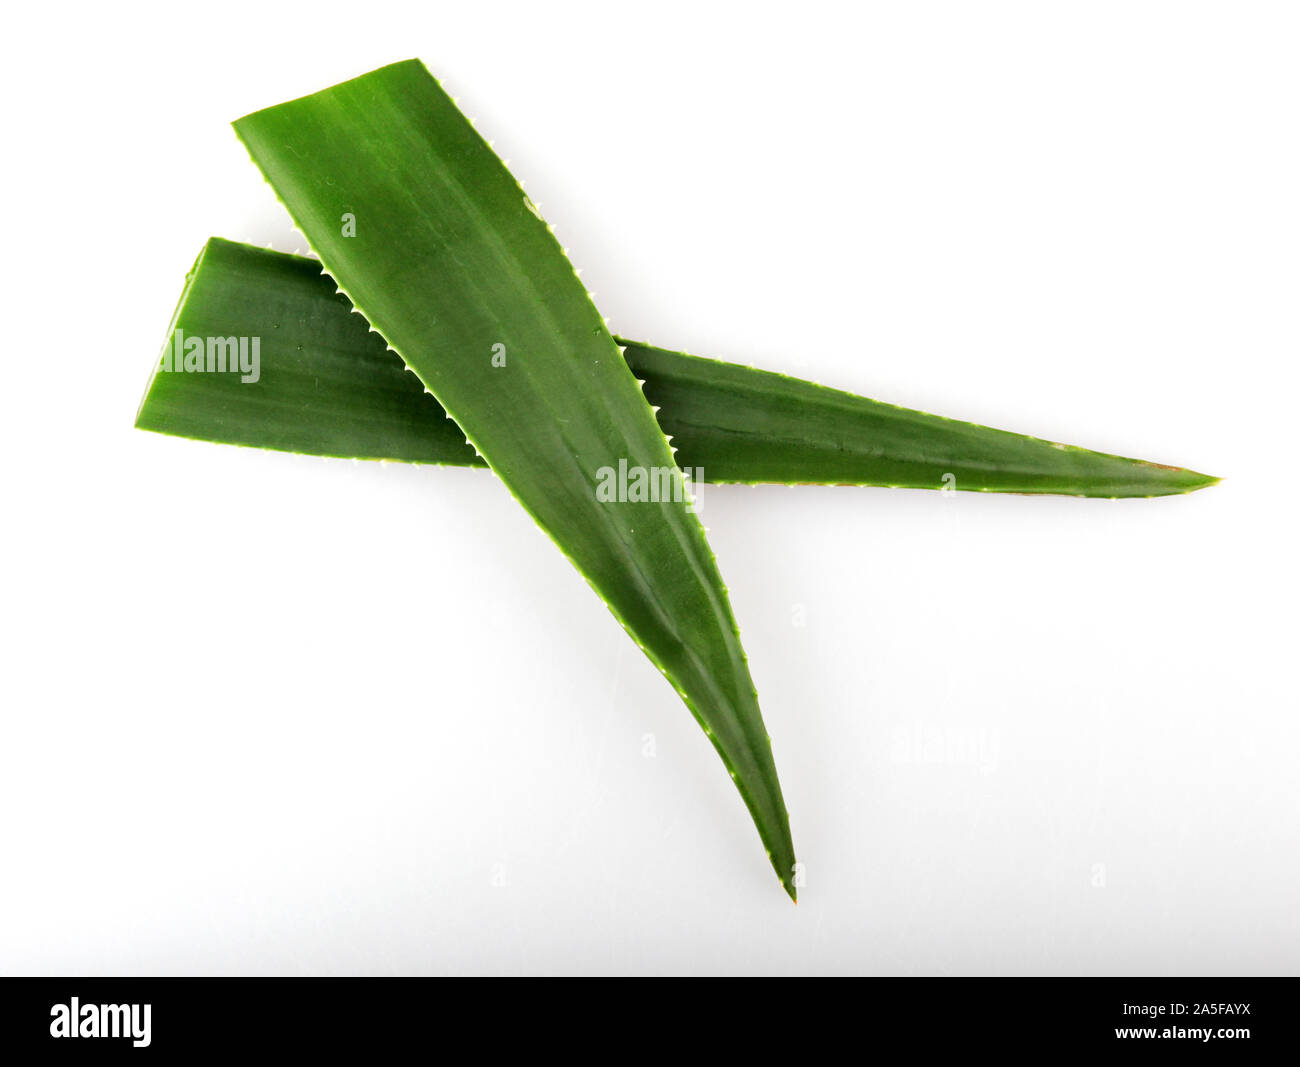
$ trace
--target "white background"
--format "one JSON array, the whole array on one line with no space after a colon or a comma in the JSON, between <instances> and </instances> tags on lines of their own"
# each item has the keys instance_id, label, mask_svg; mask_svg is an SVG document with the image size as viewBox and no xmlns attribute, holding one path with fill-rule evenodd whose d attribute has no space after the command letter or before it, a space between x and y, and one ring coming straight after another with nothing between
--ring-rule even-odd
<instances>
[{"instance_id":1,"label":"white background","mask_svg":"<svg viewBox=\"0 0 1300 1067\"><path fill-rule=\"evenodd\" d=\"M1250 3L740 5L366 4L106 6L9 14L1 65L5 96L3 669L0 673L0 972L374 974L479 972L1294 973L1300 961L1295 427L1300 275L1300 22L1295 5ZM690 715L568 564L490 474L266 454L135 432L131 420L187 269L209 234L293 248L300 242L227 125L242 114L414 55L428 62L539 202L619 333L795 374L910 406L1224 476L1221 487L1180 498L1116 502L840 488L706 488L703 514L741 625L809 882L796 909L779 890L740 799Z\"/></svg>"}]
</instances>

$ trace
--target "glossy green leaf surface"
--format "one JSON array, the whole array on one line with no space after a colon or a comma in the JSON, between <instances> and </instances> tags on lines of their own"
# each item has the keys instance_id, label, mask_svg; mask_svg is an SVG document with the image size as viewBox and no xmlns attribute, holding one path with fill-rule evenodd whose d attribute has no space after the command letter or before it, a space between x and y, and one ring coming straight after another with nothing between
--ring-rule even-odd
<instances>
[{"instance_id":1,"label":"glossy green leaf surface","mask_svg":"<svg viewBox=\"0 0 1300 1067\"><path fill-rule=\"evenodd\" d=\"M235 130L339 287L455 420L488 464L584 576L687 704L718 751L751 813L777 875L792 898L794 853L775 765L727 595L702 527L681 491L681 476L649 404L560 247L515 180L420 62L410 60L240 119ZM621 465L667 479L669 492L650 500L598 496L604 473Z\"/></svg>"},{"instance_id":2,"label":"glossy green leaf surface","mask_svg":"<svg viewBox=\"0 0 1300 1067\"><path fill-rule=\"evenodd\" d=\"M336 289L317 261L213 238L196 261L168 336L251 336L260 338L260 374L256 383L244 383L234 374L158 373L151 382L136 420L141 428L198 439L327 456L462 465L483 465L457 425ZM680 466L702 472L704 481L849 484L1110 497L1142 497L1181 493L1216 482L1193 471L1095 452L886 404L787 376L695 357L618 339L672 443Z\"/></svg>"}]
</instances>

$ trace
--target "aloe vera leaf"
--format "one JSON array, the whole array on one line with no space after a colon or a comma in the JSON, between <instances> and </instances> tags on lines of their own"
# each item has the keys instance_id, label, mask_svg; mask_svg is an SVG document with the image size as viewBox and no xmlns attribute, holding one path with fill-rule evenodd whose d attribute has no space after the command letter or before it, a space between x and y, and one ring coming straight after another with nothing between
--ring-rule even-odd
<instances>
[{"instance_id":1,"label":"aloe vera leaf","mask_svg":"<svg viewBox=\"0 0 1300 1067\"><path fill-rule=\"evenodd\" d=\"M314 260L212 238L194 266L168 336L261 336L260 378L252 387L231 374L154 374L136 418L138 427L185 437L317 455L456 465L484 465L437 401L355 314ZM706 481L852 484L928 488L1119 497L1167 496L1213 484L1217 479L1188 470L1090 451L885 404L790 377L617 339L651 403L660 407L658 422L677 448L678 465L698 470Z\"/></svg>"},{"instance_id":2,"label":"aloe vera leaf","mask_svg":"<svg viewBox=\"0 0 1300 1067\"><path fill-rule=\"evenodd\" d=\"M455 419L473 446L578 570L679 693L714 745L745 801L782 886L793 899L795 853L771 749L727 594L701 525L681 490L681 476L652 410L559 244L510 173L418 60L389 66L326 90L246 116L234 124L237 133L328 271L355 306ZM620 465L666 474L678 491L654 500L597 499L601 472ZM499 345L506 354L506 366L493 366ZM356 220L353 235L341 223L345 216Z\"/></svg>"}]
</instances>

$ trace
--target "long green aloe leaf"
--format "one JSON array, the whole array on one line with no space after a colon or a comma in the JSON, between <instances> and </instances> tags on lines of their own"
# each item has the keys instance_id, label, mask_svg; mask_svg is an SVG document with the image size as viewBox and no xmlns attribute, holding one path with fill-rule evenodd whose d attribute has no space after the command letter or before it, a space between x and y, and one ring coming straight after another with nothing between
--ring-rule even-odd
<instances>
[{"instance_id":1,"label":"long green aloe leaf","mask_svg":"<svg viewBox=\"0 0 1300 1067\"><path fill-rule=\"evenodd\" d=\"M583 575L679 693L716 747L751 813L779 880L794 899L794 850L771 749L729 602L702 527L681 490L681 474L644 395L555 238L508 171L419 61L407 61L238 120L236 131L342 291L459 424L474 447ZM602 472L622 465L666 480L674 490L650 500L599 499Z\"/></svg>"},{"instance_id":2,"label":"long green aloe leaf","mask_svg":"<svg viewBox=\"0 0 1300 1067\"><path fill-rule=\"evenodd\" d=\"M175 373L154 375L136 419L141 428L198 439L318 455L460 465L483 465L463 433L379 337L368 329L314 260L212 238L194 266L167 338L169 349L187 337L258 337L260 358L256 382L251 374ZM1193 471L1076 448L881 403L786 376L699 358L620 339L626 360L658 412L658 422L677 449L678 464L708 481L854 484L1111 497L1145 497L1185 492L1217 481Z\"/></svg>"}]
</instances>

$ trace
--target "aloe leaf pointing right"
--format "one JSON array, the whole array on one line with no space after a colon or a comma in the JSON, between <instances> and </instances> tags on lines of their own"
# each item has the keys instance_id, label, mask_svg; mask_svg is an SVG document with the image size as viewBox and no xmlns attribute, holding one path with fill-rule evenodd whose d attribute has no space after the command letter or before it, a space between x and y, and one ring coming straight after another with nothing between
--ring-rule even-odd
<instances>
[{"instance_id":1,"label":"aloe leaf pointing right","mask_svg":"<svg viewBox=\"0 0 1300 1067\"><path fill-rule=\"evenodd\" d=\"M728 598L700 523L683 496L651 502L599 501L595 491L602 468L637 467L682 479L650 406L558 243L508 171L419 61L408 61L240 119L235 130L343 292L464 430L468 440L584 576L682 697L717 749L751 813L778 877L793 899L794 851L774 762Z\"/></svg>"},{"instance_id":2,"label":"aloe leaf pointing right","mask_svg":"<svg viewBox=\"0 0 1300 1067\"><path fill-rule=\"evenodd\" d=\"M136 427L182 437L316 455L483 467L455 422L341 296L315 260L211 238L191 271L168 333L167 347L174 351L178 337L257 338L261 345L257 381L250 386L237 374L153 373L137 415ZM682 469L693 469L697 481L839 484L1106 497L1147 497L1189 492L1218 480L1187 469L1102 453L903 408L783 375L621 340L625 360L643 386Z\"/></svg>"}]
</instances>

